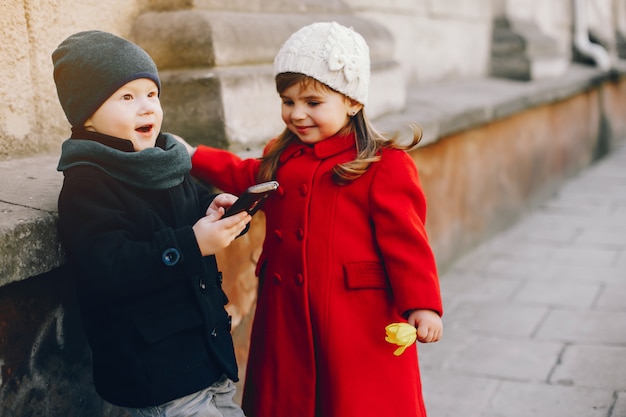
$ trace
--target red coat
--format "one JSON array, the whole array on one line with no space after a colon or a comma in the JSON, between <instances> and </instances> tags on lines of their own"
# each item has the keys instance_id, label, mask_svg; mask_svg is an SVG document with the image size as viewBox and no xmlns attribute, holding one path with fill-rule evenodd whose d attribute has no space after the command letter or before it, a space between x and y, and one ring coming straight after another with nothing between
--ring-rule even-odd
<instances>
[{"instance_id":1,"label":"red coat","mask_svg":"<svg viewBox=\"0 0 626 417\"><path fill-rule=\"evenodd\" d=\"M393 355L395 347L385 341L385 325L404 320L402 314L413 309L430 309L443 313L435 262L424 227L426 204L414 162L405 151L383 148L381 161L373 164L363 176L349 185L339 186L331 180L331 169L338 163L352 160L355 154L354 139L350 136L330 138L311 146L295 142L284 151L277 177L281 188L265 203L266 235L257 270L260 276L259 291L243 397L244 410L248 417L270 417L425 416L415 344L399 357ZM230 152L199 146L193 157L193 174L237 195L255 182L259 160L241 159Z\"/></svg>"}]
</instances>

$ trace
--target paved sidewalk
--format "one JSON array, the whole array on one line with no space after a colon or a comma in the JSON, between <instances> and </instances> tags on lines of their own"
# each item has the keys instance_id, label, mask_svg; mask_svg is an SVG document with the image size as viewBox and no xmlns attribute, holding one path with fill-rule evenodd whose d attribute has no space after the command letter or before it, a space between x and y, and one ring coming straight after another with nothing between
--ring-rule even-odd
<instances>
[{"instance_id":1,"label":"paved sidewalk","mask_svg":"<svg viewBox=\"0 0 626 417\"><path fill-rule=\"evenodd\" d=\"M424 394L429 417L626 417L626 144L622 144L609 155L566 183L557 195L513 227L477 248L454 264L441 278L445 312L443 340L435 344L419 346Z\"/></svg>"}]
</instances>

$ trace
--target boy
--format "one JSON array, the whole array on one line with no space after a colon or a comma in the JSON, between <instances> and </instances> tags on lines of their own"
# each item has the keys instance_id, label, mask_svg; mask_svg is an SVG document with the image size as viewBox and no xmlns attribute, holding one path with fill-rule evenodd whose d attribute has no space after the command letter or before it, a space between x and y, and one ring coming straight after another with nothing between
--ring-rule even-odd
<instances>
[{"instance_id":1,"label":"boy","mask_svg":"<svg viewBox=\"0 0 626 417\"><path fill-rule=\"evenodd\" d=\"M156 66L147 53L133 43L106 32L86 31L69 36L52 54L58 98L72 127L72 137L63 143L58 169L64 173L64 182L59 198L59 234L74 274L84 328L92 351L94 380L97 392L108 402L128 408L131 415L188 416L243 416L243 412L232 400L237 370L230 330L230 319L224 307L228 299L223 292L214 254L231 243L251 221L247 212L221 220L225 209L236 199L231 194L211 195L189 178L190 162L185 148L171 135L160 132L163 116L159 100L160 82Z\"/></svg>"}]
</instances>

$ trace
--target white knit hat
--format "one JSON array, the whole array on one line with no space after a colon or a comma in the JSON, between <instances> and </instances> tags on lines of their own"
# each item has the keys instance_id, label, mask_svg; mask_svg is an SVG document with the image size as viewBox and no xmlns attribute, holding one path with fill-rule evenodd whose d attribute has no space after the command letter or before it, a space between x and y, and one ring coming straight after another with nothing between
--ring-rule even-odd
<instances>
[{"instance_id":1,"label":"white knit hat","mask_svg":"<svg viewBox=\"0 0 626 417\"><path fill-rule=\"evenodd\" d=\"M315 79L364 105L367 103L370 74L370 63L369 48L363 37L352 29L343 26L335 22L319 22L304 27L292 34L279 51L274 61L274 75L289 72L300 73Z\"/></svg>"}]
</instances>

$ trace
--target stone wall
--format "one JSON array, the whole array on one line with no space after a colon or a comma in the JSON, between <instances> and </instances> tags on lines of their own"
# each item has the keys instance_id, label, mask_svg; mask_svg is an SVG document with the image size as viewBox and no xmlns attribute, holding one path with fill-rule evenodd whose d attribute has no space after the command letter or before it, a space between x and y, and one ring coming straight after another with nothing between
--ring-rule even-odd
<instances>
[{"instance_id":1,"label":"stone wall","mask_svg":"<svg viewBox=\"0 0 626 417\"><path fill-rule=\"evenodd\" d=\"M234 77L238 70L251 72L246 66L256 66L248 85L257 86L257 97L273 97L266 84L257 82L267 76L266 66L271 64L272 53L285 36L300 23L316 17L360 19L371 27L377 26L376 33L387 32L383 37L376 35L375 39L390 38L384 49L401 73L393 73L373 83L373 89L384 90L391 76L398 85L485 76L489 71L491 32L493 17L492 0L457 0L444 2L398 0L382 3L371 0L317 0L313 1L279 0L266 1L198 0L115 0L107 2L75 2L68 0L45 2L30 0L8 0L3 3L0 30L2 60L0 64L0 141L0 161L44 153L58 153L60 142L68 135L68 126L57 100L52 78L51 53L64 38L77 31L91 29L106 30L129 38L139 17L147 12L203 12L235 15L241 18L230 38L222 39L216 44L221 54L231 56L242 50L265 51L257 61L244 63L234 61L218 62L216 66L207 65L202 71L221 70ZM377 112L394 111L405 98L401 92L394 91L390 94L377 94L388 99ZM241 95L231 88L225 96L231 101L220 103L226 113L243 106ZM272 135L279 122L262 113L265 127L261 133L265 138ZM559 17L570 23L571 13L565 7ZM239 38L243 28L256 35L251 38ZM171 33L170 22L166 21L162 27L163 31ZM203 94L214 94L210 82ZM276 16L280 17L273 26L266 23ZM569 0L556 0L550 4L567 4ZM217 24L228 24L228 18L218 19ZM204 116L199 109L194 109L194 116ZM236 122L233 136L239 141ZM212 126L219 133L221 126L215 122ZM274 47L268 49L265 42L269 39ZM215 109L209 106L204 109L210 113ZM213 26L195 26L209 30ZM612 0L620 5L626 0ZM533 8L541 11L540 2ZM560 42L570 45L565 38ZM188 27L183 33L190 35ZM210 34L198 33L205 37Z\"/></svg>"}]
</instances>

